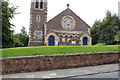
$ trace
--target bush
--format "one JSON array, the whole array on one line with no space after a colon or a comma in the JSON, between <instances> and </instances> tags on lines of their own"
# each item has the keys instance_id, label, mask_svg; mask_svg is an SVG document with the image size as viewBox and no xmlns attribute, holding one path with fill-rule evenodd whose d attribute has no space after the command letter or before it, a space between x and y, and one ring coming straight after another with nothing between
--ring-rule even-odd
<instances>
[{"instance_id":1,"label":"bush","mask_svg":"<svg viewBox=\"0 0 120 80\"><path fill-rule=\"evenodd\" d=\"M97 43L96 46L104 46L106 44L104 43Z\"/></svg>"}]
</instances>

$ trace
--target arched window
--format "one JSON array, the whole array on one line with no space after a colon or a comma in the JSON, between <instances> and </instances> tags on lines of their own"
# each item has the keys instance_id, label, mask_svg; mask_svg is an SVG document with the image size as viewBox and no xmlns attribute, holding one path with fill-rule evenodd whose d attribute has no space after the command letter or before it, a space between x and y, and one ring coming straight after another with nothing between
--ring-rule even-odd
<instances>
[{"instance_id":1,"label":"arched window","mask_svg":"<svg viewBox=\"0 0 120 80\"><path fill-rule=\"evenodd\" d=\"M67 42L68 38L66 34L65 38L65 42Z\"/></svg>"},{"instance_id":2,"label":"arched window","mask_svg":"<svg viewBox=\"0 0 120 80\"><path fill-rule=\"evenodd\" d=\"M35 31L34 35L35 39L41 39L41 32L37 31Z\"/></svg>"},{"instance_id":3,"label":"arched window","mask_svg":"<svg viewBox=\"0 0 120 80\"><path fill-rule=\"evenodd\" d=\"M60 42L62 42L62 35L60 35Z\"/></svg>"},{"instance_id":4,"label":"arched window","mask_svg":"<svg viewBox=\"0 0 120 80\"><path fill-rule=\"evenodd\" d=\"M35 8L38 8L43 9L44 0L36 0L35 3Z\"/></svg>"},{"instance_id":5,"label":"arched window","mask_svg":"<svg viewBox=\"0 0 120 80\"><path fill-rule=\"evenodd\" d=\"M43 0L40 0L40 9L43 9Z\"/></svg>"},{"instance_id":6,"label":"arched window","mask_svg":"<svg viewBox=\"0 0 120 80\"><path fill-rule=\"evenodd\" d=\"M70 41L72 41L72 36L70 36Z\"/></svg>"},{"instance_id":7,"label":"arched window","mask_svg":"<svg viewBox=\"0 0 120 80\"><path fill-rule=\"evenodd\" d=\"M35 4L35 8L38 8L39 2L39 0L36 0Z\"/></svg>"}]
</instances>

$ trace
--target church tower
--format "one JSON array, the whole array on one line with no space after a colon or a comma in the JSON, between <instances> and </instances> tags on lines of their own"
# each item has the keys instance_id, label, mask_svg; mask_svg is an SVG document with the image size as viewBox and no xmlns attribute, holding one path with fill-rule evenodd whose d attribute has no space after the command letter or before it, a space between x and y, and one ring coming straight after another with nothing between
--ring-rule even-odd
<instances>
[{"instance_id":1,"label":"church tower","mask_svg":"<svg viewBox=\"0 0 120 80\"><path fill-rule=\"evenodd\" d=\"M43 46L44 44L44 26L47 20L47 0L31 0L31 4L30 15L30 21L29 36L29 41L28 46Z\"/></svg>"}]
</instances>

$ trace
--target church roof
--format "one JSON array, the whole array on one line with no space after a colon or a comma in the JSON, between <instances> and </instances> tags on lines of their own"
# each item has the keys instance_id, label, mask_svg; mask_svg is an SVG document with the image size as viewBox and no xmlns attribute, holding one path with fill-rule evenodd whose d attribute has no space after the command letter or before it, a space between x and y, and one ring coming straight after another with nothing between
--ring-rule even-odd
<instances>
[{"instance_id":1,"label":"church roof","mask_svg":"<svg viewBox=\"0 0 120 80\"><path fill-rule=\"evenodd\" d=\"M78 16L69 8L66 9L56 16L50 20L45 24L47 24L47 28L50 29L59 30L57 29L62 30L64 30L62 26L61 25L61 21L64 16L72 16L75 20L76 24L74 29L71 30L74 31L84 31L89 29L90 28L88 24L86 23Z\"/></svg>"}]
</instances>

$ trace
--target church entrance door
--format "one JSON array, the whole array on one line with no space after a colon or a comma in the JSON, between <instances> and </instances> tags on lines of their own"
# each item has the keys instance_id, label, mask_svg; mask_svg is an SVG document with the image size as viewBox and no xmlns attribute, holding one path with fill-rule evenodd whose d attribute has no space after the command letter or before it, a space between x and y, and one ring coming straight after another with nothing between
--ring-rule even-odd
<instances>
[{"instance_id":1,"label":"church entrance door","mask_svg":"<svg viewBox=\"0 0 120 80\"><path fill-rule=\"evenodd\" d=\"M88 39L89 38L85 37L83 39L83 45L87 45L88 43Z\"/></svg>"},{"instance_id":2,"label":"church entrance door","mask_svg":"<svg viewBox=\"0 0 120 80\"><path fill-rule=\"evenodd\" d=\"M49 41L49 46L54 46L55 42L54 41L54 36L50 36L49 39L48 43Z\"/></svg>"}]
</instances>

